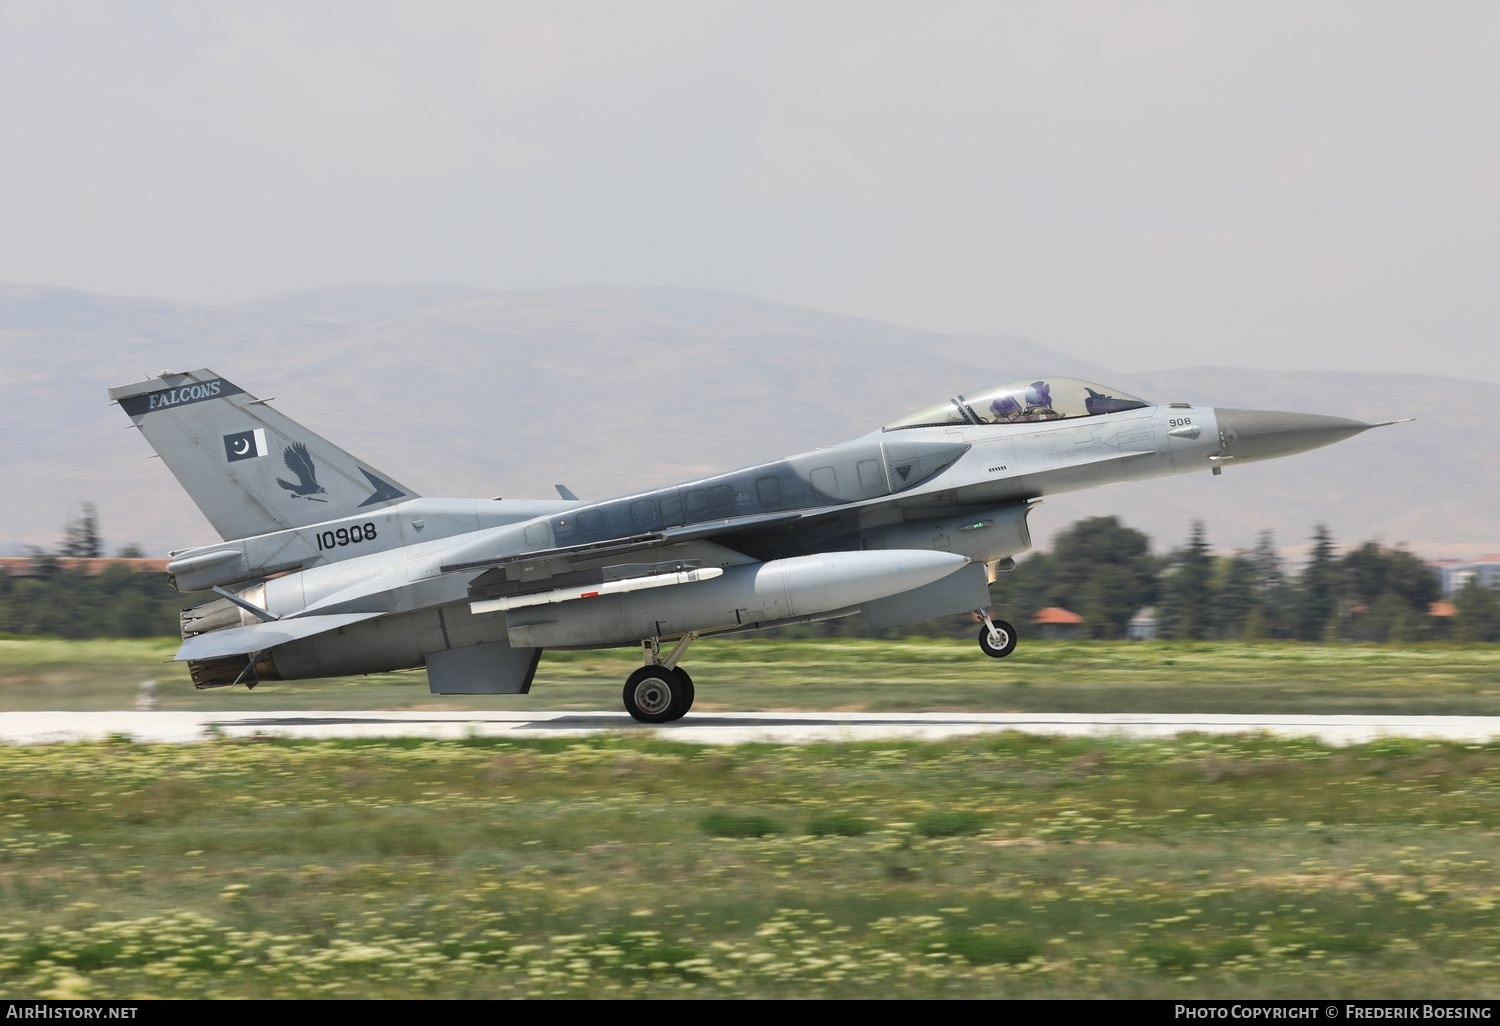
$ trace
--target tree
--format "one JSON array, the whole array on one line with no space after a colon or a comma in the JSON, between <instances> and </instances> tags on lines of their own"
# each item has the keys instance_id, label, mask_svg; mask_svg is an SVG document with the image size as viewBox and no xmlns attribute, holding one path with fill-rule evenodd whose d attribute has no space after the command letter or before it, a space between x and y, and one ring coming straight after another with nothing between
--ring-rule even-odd
<instances>
[{"instance_id":1,"label":"tree","mask_svg":"<svg viewBox=\"0 0 1500 1026\"><path fill-rule=\"evenodd\" d=\"M1257 589L1257 570L1251 556L1243 551L1215 561L1212 604L1209 618L1212 636L1222 640L1265 636L1265 619Z\"/></svg>"},{"instance_id":2,"label":"tree","mask_svg":"<svg viewBox=\"0 0 1500 1026\"><path fill-rule=\"evenodd\" d=\"M1354 640L1378 642L1406 642L1419 640L1427 628L1427 616L1425 611L1419 612L1409 603L1399 596L1386 591L1353 619L1351 633Z\"/></svg>"},{"instance_id":3,"label":"tree","mask_svg":"<svg viewBox=\"0 0 1500 1026\"><path fill-rule=\"evenodd\" d=\"M65 557L88 558L99 558L103 553L103 548L99 533L96 507L91 503L83 503L81 517L66 523L64 530L64 538L57 554Z\"/></svg>"},{"instance_id":4,"label":"tree","mask_svg":"<svg viewBox=\"0 0 1500 1026\"><path fill-rule=\"evenodd\" d=\"M140 572L124 564L114 564L101 573L55 565L59 556L47 556L53 564L44 571L27 577L4 579L5 587L0 588L0 633L53 636L67 638L114 637L169 637L178 635L180 609L213 599L213 594L193 593L181 594L171 589L164 574Z\"/></svg>"},{"instance_id":5,"label":"tree","mask_svg":"<svg viewBox=\"0 0 1500 1026\"><path fill-rule=\"evenodd\" d=\"M1417 557L1403 548L1385 549L1373 540L1346 554L1341 561L1344 583L1349 597L1359 602L1371 605L1384 594L1396 595L1410 605L1423 611L1441 595L1439 575Z\"/></svg>"},{"instance_id":6,"label":"tree","mask_svg":"<svg viewBox=\"0 0 1500 1026\"><path fill-rule=\"evenodd\" d=\"M1386 549L1372 540L1346 554L1340 561L1343 588L1353 610L1351 633L1355 639L1380 642L1416 640L1428 627L1428 608L1441 594L1439 576L1417 557L1402 548Z\"/></svg>"},{"instance_id":7,"label":"tree","mask_svg":"<svg viewBox=\"0 0 1500 1026\"><path fill-rule=\"evenodd\" d=\"M1297 596L1294 626L1299 639L1312 641L1324 640L1335 620L1340 592L1340 576L1333 542L1326 525L1319 524L1315 527L1311 559L1297 579Z\"/></svg>"},{"instance_id":8,"label":"tree","mask_svg":"<svg viewBox=\"0 0 1500 1026\"><path fill-rule=\"evenodd\" d=\"M1256 546L1250 556L1255 572L1255 584L1256 590L1263 600L1268 599L1284 585L1285 577L1281 557L1275 546L1273 533L1267 529L1259 534Z\"/></svg>"},{"instance_id":9,"label":"tree","mask_svg":"<svg viewBox=\"0 0 1500 1026\"><path fill-rule=\"evenodd\" d=\"M1089 518L1076 523L1058 536L1048 566L1050 577L1045 592L1049 605L1061 605L1083 615L1089 635L1096 638L1123 637L1128 622L1138 609L1155 601L1156 585L1149 539L1144 533L1123 526L1115 516Z\"/></svg>"},{"instance_id":10,"label":"tree","mask_svg":"<svg viewBox=\"0 0 1500 1026\"><path fill-rule=\"evenodd\" d=\"M1194 520L1189 538L1184 547L1173 553L1167 571L1160 582L1159 622L1162 637L1175 640L1199 640L1208 636L1212 594L1213 563L1203 522Z\"/></svg>"},{"instance_id":11,"label":"tree","mask_svg":"<svg viewBox=\"0 0 1500 1026\"><path fill-rule=\"evenodd\" d=\"M1257 601L1245 621L1241 636L1249 640L1273 637L1290 637L1295 609L1295 595L1284 571L1282 560L1271 531L1261 531L1255 547L1249 557L1254 567L1254 588Z\"/></svg>"},{"instance_id":12,"label":"tree","mask_svg":"<svg viewBox=\"0 0 1500 1026\"><path fill-rule=\"evenodd\" d=\"M1470 577L1454 599L1457 612L1455 635L1460 641L1500 641L1500 593L1481 584L1477 578Z\"/></svg>"}]
</instances>

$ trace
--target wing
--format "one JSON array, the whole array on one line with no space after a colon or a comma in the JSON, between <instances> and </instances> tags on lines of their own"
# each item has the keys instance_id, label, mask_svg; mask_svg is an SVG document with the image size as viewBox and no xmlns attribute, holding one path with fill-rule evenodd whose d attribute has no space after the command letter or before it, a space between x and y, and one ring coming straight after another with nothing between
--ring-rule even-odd
<instances>
[{"instance_id":1,"label":"wing","mask_svg":"<svg viewBox=\"0 0 1500 1026\"><path fill-rule=\"evenodd\" d=\"M560 559L585 560L656 548L672 543L712 537L718 535L785 524L804 519L808 516L799 510L701 523L679 528L587 543L484 558L466 559L464 551L454 554L439 569L444 573L467 572L512 567Z\"/></svg>"},{"instance_id":2,"label":"wing","mask_svg":"<svg viewBox=\"0 0 1500 1026\"><path fill-rule=\"evenodd\" d=\"M853 520L861 514L889 507L920 508L928 504L923 496L895 493L859 501L709 521L678 527L545 549L498 551L494 540L485 539L446 553L440 573L482 573L484 578L473 581L477 585L497 583L503 579L519 585L519 591L542 590L556 585L552 577L577 571L598 574L606 559L631 553L645 552L681 542L706 540L731 551L741 551L748 541L769 531L794 530L834 520ZM997 499L986 482L986 494L969 497L962 486L957 489L954 500L941 504L956 509L971 503L976 510L1030 502L1043 494L1022 475L1017 477L1014 494ZM1154 453L1113 452L1078 461L1080 465L1145 458ZM743 561L752 562L759 558L745 555ZM505 571L501 576L486 572ZM643 568L644 573L661 571Z\"/></svg>"}]
</instances>

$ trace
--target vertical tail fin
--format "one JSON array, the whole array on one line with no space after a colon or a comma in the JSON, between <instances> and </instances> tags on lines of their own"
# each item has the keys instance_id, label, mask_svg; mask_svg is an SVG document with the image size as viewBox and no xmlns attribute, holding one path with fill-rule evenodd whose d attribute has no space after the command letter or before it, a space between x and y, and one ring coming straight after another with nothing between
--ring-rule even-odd
<instances>
[{"instance_id":1,"label":"vertical tail fin","mask_svg":"<svg viewBox=\"0 0 1500 1026\"><path fill-rule=\"evenodd\" d=\"M223 539L230 540L313 524L415 497L414 492L273 409L224 378L204 369L180 373L163 373L160 377L109 389L110 398L118 402Z\"/></svg>"}]
</instances>

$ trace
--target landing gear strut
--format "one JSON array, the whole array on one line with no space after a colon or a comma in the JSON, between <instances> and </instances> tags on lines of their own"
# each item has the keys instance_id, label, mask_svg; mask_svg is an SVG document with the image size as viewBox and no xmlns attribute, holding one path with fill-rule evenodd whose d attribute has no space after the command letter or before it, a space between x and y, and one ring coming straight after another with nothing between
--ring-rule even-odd
<instances>
[{"instance_id":1,"label":"landing gear strut","mask_svg":"<svg viewBox=\"0 0 1500 1026\"><path fill-rule=\"evenodd\" d=\"M666 657L662 658L659 638L647 639L642 642L645 665L631 674L624 687L623 700L626 711L637 721L645 723L663 723L678 720L690 710L695 697L694 683L687 671L676 666L678 660L698 634L692 631L681 638Z\"/></svg>"},{"instance_id":2,"label":"landing gear strut","mask_svg":"<svg viewBox=\"0 0 1500 1026\"><path fill-rule=\"evenodd\" d=\"M1018 640L1014 627L1006 621L991 619L987 610L982 610L976 612L983 622L979 635L979 646L985 654L994 658L1002 658L1014 651Z\"/></svg>"}]
</instances>

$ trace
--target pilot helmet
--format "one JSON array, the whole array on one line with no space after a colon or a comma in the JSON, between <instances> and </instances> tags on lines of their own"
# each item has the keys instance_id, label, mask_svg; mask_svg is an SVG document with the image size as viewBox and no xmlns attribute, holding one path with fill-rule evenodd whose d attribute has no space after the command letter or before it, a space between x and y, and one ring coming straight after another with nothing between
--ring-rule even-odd
<instances>
[{"instance_id":1,"label":"pilot helmet","mask_svg":"<svg viewBox=\"0 0 1500 1026\"><path fill-rule=\"evenodd\" d=\"M1032 383L1026 394L1028 407L1051 407L1052 401L1050 394L1050 385L1044 381L1037 381Z\"/></svg>"},{"instance_id":2,"label":"pilot helmet","mask_svg":"<svg viewBox=\"0 0 1500 1026\"><path fill-rule=\"evenodd\" d=\"M993 400L990 406L990 410L995 416L1008 419L1023 413L1021 404L1011 395L1003 395Z\"/></svg>"}]
</instances>

